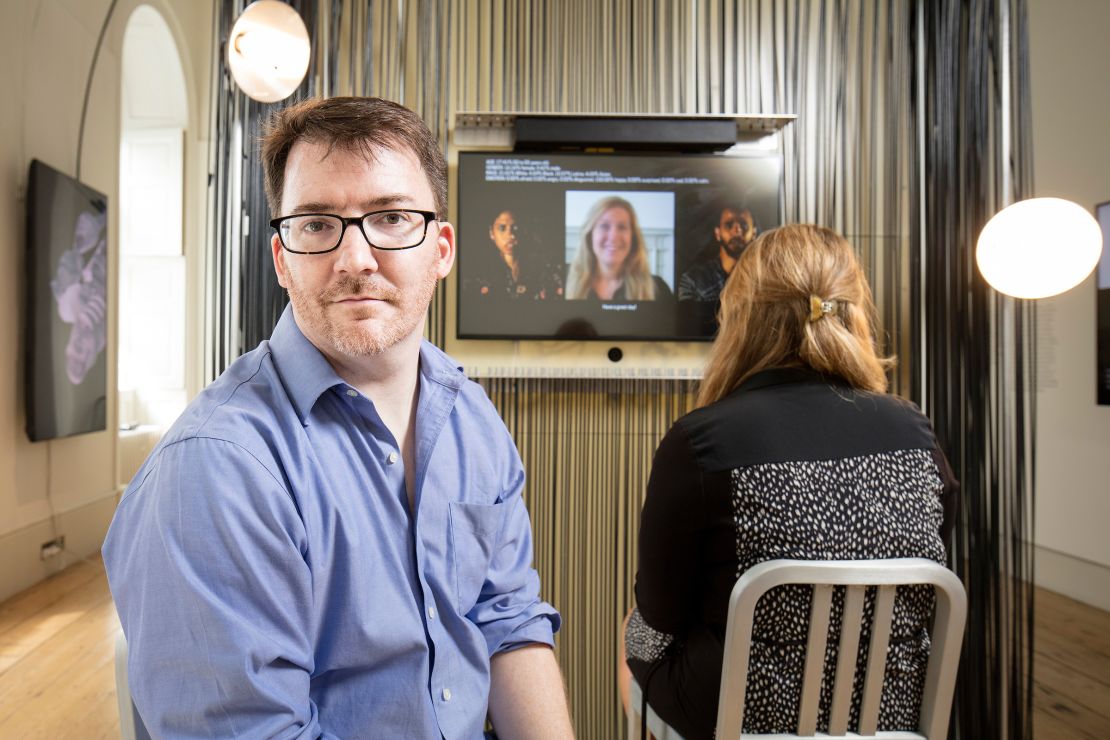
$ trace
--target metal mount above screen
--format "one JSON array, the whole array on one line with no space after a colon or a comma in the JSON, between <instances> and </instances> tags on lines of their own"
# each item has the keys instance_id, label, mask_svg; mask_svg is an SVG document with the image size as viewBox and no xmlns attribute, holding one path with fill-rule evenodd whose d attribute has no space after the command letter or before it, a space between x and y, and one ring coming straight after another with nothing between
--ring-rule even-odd
<instances>
[{"instance_id":1,"label":"metal mount above screen","mask_svg":"<svg viewBox=\"0 0 1110 740\"><path fill-rule=\"evenodd\" d=\"M796 119L795 114L708 115L600 114L501 112L458 112L455 117L454 144L460 149L479 148L487 150L526 151L559 149L576 150L610 149L615 150L697 152L724 151L737 145L759 145Z\"/></svg>"}]
</instances>

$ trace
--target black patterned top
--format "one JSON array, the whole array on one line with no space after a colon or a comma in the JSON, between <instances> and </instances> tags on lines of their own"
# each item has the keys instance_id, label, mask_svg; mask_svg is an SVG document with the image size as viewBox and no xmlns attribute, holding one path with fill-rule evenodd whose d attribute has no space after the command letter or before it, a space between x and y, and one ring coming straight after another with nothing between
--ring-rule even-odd
<instances>
[{"instance_id":1,"label":"black patterned top","mask_svg":"<svg viewBox=\"0 0 1110 740\"><path fill-rule=\"evenodd\" d=\"M628 663L655 711L689 740L712 737L716 718L728 599L739 575L757 563L772 559L833 560L916 557L945 561L943 537L951 526L958 488L927 419L913 404L895 396L858 391L841 381L799 367L757 373L727 398L677 420L656 451L641 521L635 608L625 634ZM755 733L796 732L812 588L786 585L765 594L756 608L743 731ZM929 647L925 626L934 601L931 587L900 587L897 593L879 729L917 729L918 703ZM844 591L836 590L817 730L826 732ZM858 670L849 728L856 731L863 672ZM874 598L865 603L865 618L869 618ZM861 652L868 646L867 632L861 635Z\"/></svg>"}]
</instances>

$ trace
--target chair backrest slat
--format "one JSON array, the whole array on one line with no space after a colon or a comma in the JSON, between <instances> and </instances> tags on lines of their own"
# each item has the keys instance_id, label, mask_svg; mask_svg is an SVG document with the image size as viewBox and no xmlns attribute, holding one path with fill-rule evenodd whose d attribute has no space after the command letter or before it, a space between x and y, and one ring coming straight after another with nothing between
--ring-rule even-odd
<instances>
[{"instance_id":1,"label":"chair backrest slat","mask_svg":"<svg viewBox=\"0 0 1110 740\"><path fill-rule=\"evenodd\" d=\"M760 596L781 585L847 586L830 716L830 732L820 737L843 737L848 733L840 726L847 723L858 653L866 586L878 587L864 680L859 737L875 737L897 585L932 584L937 594L932 643L921 706L920 732L883 732L883 737L892 740L904 738L939 740L945 739L966 615L966 594L957 576L936 562L915 558L860 561L766 561L746 570L733 588L729 606L716 735L719 740L740 739L744 715L744 702L755 608ZM807 665L815 659L823 663L830 615L825 607L823 620L811 617ZM819 596L816 588L811 611L829 596ZM812 680L807 667L803 687ZM816 682L818 696L821 682L819 673Z\"/></svg>"},{"instance_id":2,"label":"chair backrest slat","mask_svg":"<svg viewBox=\"0 0 1110 740\"><path fill-rule=\"evenodd\" d=\"M862 619L866 590L866 586L849 586L846 590L845 599L841 622L841 631L830 713L829 735L846 735L850 715L851 701L856 668L860 635L862 631Z\"/></svg>"},{"instance_id":3,"label":"chair backrest slat","mask_svg":"<svg viewBox=\"0 0 1110 740\"><path fill-rule=\"evenodd\" d=\"M896 589L894 585L879 586L875 602L871 636L867 659L867 666L864 681L860 715L859 734L865 736L874 735L877 730L883 682L885 677L886 662Z\"/></svg>"},{"instance_id":4,"label":"chair backrest slat","mask_svg":"<svg viewBox=\"0 0 1110 740\"><path fill-rule=\"evenodd\" d=\"M921 704L919 729L928 738L946 738L951 705L966 619L966 595L955 574L950 572L950 583L936 583L936 607L931 634L930 659Z\"/></svg>"},{"instance_id":5,"label":"chair backrest slat","mask_svg":"<svg viewBox=\"0 0 1110 740\"><path fill-rule=\"evenodd\" d=\"M825 655L833 589L832 585L818 585L813 588L810 615L806 657L799 711L798 730L799 735L811 735L816 732L821 685L823 676Z\"/></svg>"}]
</instances>

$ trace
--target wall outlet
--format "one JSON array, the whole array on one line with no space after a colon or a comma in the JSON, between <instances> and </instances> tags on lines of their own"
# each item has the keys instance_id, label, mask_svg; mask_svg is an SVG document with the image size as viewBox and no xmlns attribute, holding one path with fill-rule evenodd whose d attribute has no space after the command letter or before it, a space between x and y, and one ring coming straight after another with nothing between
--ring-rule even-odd
<instances>
[{"instance_id":1,"label":"wall outlet","mask_svg":"<svg viewBox=\"0 0 1110 740\"><path fill-rule=\"evenodd\" d=\"M42 544L40 551L40 560L47 560L60 554L65 548L65 536L63 535Z\"/></svg>"}]
</instances>

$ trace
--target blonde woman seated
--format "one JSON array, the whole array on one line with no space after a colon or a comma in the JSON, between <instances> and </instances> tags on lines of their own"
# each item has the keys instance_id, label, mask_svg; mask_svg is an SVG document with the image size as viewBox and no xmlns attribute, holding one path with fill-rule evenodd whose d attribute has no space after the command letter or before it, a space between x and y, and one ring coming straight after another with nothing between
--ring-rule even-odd
<instances>
[{"instance_id":1,"label":"blonde woman seated","mask_svg":"<svg viewBox=\"0 0 1110 740\"><path fill-rule=\"evenodd\" d=\"M625 199L615 196L599 199L590 209L581 231L579 246L568 271L566 297L571 300L590 299L618 302L647 301L674 297L666 283L650 271L642 233L632 205Z\"/></svg>"},{"instance_id":2,"label":"blonde woman seated","mask_svg":"<svg viewBox=\"0 0 1110 740\"><path fill-rule=\"evenodd\" d=\"M945 562L944 536L951 521L957 486L926 417L910 402L885 393L891 360L878 356L873 337L874 308L869 288L850 245L833 231L815 226L794 224L763 234L741 255L721 294L720 329L698 394L697 409L674 423L656 451L641 519L635 607L625 624L626 665L620 665L622 697L627 705L629 668L655 711L688 740L712 737L716 718L727 608L732 587L741 573L760 562L780 558L811 560L922 557ZM809 588L790 585L771 592L757 606L744 720L745 733L795 732L810 600ZM898 590L879 729L915 729L929 646L925 629L933 598L929 587ZM822 688L820 731L827 731L831 681ZM851 729L857 730L862 675L857 671ZM830 639L825 670L835 663L836 640ZM833 629L839 631L841 593L833 616Z\"/></svg>"}]
</instances>

